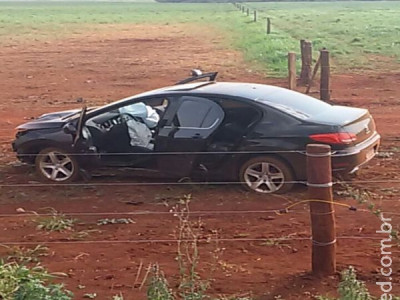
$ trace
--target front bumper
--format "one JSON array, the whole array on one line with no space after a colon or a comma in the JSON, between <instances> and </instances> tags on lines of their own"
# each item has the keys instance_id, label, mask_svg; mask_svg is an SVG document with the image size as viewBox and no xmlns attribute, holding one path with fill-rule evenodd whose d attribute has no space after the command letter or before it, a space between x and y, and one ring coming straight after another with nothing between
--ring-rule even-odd
<instances>
[{"instance_id":1,"label":"front bumper","mask_svg":"<svg viewBox=\"0 0 400 300\"><path fill-rule=\"evenodd\" d=\"M337 151L333 151L332 156L332 171L336 173L345 174L350 174L354 173L362 166L371 160L375 156L378 151L380 143L380 136L377 132L368 139L358 144L353 147L343 150Z\"/></svg>"},{"instance_id":2,"label":"front bumper","mask_svg":"<svg viewBox=\"0 0 400 300\"><path fill-rule=\"evenodd\" d=\"M27 153L22 149L17 147L15 140L13 143L12 141L12 148L13 152L16 152L16 156L19 161L23 163L33 164L35 159L35 155L31 153Z\"/></svg>"}]
</instances>

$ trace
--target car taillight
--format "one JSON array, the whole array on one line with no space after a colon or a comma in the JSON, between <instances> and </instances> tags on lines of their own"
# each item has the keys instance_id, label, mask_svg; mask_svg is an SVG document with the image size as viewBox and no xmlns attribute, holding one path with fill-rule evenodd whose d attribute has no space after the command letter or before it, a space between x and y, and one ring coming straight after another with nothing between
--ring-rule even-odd
<instances>
[{"instance_id":1,"label":"car taillight","mask_svg":"<svg viewBox=\"0 0 400 300\"><path fill-rule=\"evenodd\" d=\"M332 133L318 134L310 135L309 137L314 140L320 142L330 144L350 144L355 141L356 141L357 137L354 133L341 132L339 133Z\"/></svg>"}]
</instances>

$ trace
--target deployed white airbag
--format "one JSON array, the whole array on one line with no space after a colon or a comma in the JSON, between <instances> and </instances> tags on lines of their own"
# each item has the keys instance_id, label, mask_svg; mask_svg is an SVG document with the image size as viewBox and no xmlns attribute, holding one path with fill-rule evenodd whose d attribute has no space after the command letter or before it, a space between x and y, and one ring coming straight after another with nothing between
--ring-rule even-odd
<instances>
[{"instance_id":1,"label":"deployed white airbag","mask_svg":"<svg viewBox=\"0 0 400 300\"><path fill-rule=\"evenodd\" d=\"M134 117L138 117L142 119L147 126L151 129L156 127L160 119L158 114L152 107L148 106L141 102L120 108L119 111L122 114L128 114Z\"/></svg>"},{"instance_id":2,"label":"deployed white airbag","mask_svg":"<svg viewBox=\"0 0 400 300\"><path fill-rule=\"evenodd\" d=\"M147 126L147 125L139 121L132 119L127 122L128 130L129 135L131 140L130 141L131 146L137 146L149 148L152 148L150 144L151 138L152 138L152 134L150 130Z\"/></svg>"},{"instance_id":3,"label":"deployed white airbag","mask_svg":"<svg viewBox=\"0 0 400 300\"><path fill-rule=\"evenodd\" d=\"M130 141L131 146L135 146L144 147L152 149L152 144L150 144L151 139L152 135L150 128L155 128L157 125L159 120L159 116L155 110L151 107L144 104L143 102L138 103L123 107L118 110L122 114L128 114L136 118L131 120L127 121L128 132L131 140ZM140 118L144 123L136 119Z\"/></svg>"}]
</instances>

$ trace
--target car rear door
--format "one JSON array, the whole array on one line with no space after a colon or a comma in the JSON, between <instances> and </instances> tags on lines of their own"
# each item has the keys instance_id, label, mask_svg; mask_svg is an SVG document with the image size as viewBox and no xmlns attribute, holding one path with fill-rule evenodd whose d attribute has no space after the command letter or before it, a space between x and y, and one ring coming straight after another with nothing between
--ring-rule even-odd
<instances>
[{"instance_id":1,"label":"car rear door","mask_svg":"<svg viewBox=\"0 0 400 300\"><path fill-rule=\"evenodd\" d=\"M215 102L205 97L189 96L180 96L176 102L176 107L173 114L167 121L165 125L160 130L156 138L155 145L155 151L161 153L157 156L158 170L178 176L189 176L196 163L196 160L200 153L205 151L212 136L223 120L224 116L224 112L220 106Z\"/></svg>"}]
</instances>

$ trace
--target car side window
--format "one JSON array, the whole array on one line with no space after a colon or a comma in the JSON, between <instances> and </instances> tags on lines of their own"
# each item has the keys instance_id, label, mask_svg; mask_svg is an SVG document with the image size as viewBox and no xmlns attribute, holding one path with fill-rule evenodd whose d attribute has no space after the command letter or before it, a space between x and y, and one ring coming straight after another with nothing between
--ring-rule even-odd
<instances>
[{"instance_id":1,"label":"car side window","mask_svg":"<svg viewBox=\"0 0 400 300\"><path fill-rule=\"evenodd\" d=\"M259 109L254 106L244 102L237 100L229 99L225 98L221 98L217 100L217 101L224 111L225 117L222 123L219 127L214 136L214 142L229 143L233 145L238 142L242 139L244 134L246 134L251 126L257 122L261 118L262 114Z\"/></svg>"},{"instance_id":2,"label":"car side window","mask_svg":"<svg viewBox=\"0 0 400 300\"><path fill-rule=\"evenodd\" d=\"M175 126L180 128L203 129L209 129L213 128L222 122L223 116L224 118L224 113L220 106L213 101L202 97L185 96L181 98L182 103L178 109L173 122Z\"/></svg>"}]
</instances>

